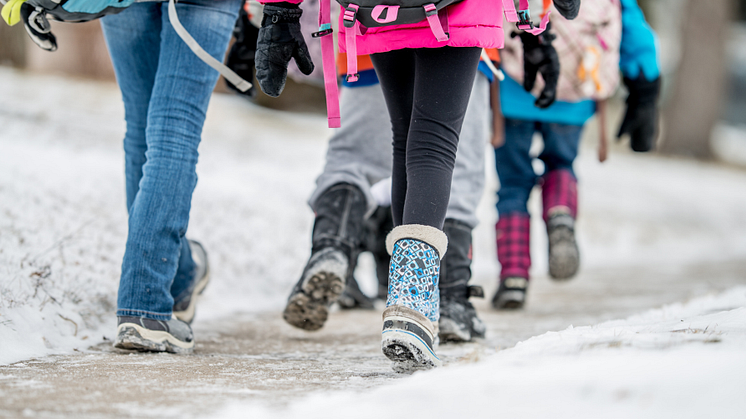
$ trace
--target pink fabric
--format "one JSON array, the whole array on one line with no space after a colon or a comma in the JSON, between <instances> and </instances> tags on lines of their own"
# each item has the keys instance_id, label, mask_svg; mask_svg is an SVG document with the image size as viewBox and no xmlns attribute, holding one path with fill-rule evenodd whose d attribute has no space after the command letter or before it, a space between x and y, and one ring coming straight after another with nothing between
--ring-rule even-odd
<instances>
[{"instance_id":1,"label":"pink fabric","mask_svg":"<svg viewBox=\"0 0 746 419\"><path fill-rule=\"evenodd\" d=\"M406 48L437 48L445 46L465 47L500 48L504 45L503 22L503 8L501 2L493 0L465 0L441 10L439 14L447 14L450 39L446 42L439 42L434 35L427 20L413 24L397 25L369 28L365 34L357 38L357 53L361 55L384 52ZM340 20L339 48L341 52L347 52L345 48L345 31L348 29L343 27Z\"/></svg>"},{"instance_id":2,"label":"pink fabric","mask_svg":"<svg viewBox=\"0 0 746 419\"><path fill-rule=\"evenodd\" d=\"M352 28L345 33L345 48L351 52L347 56L347 81L354 82L358 80L357 57L357 35L359 32L360 23L356 20L355 15L358 10L358 5L351 4L349 8L343 11L340 17L343 21L351 21L355 20ZM340 23L340 27L344 27L342 23Z\"/></svg>"},{"instance_id":3,"label":"pink fabric","mask_svg":"<svg viewBox=\"0 0 746 419\"><path fill-rule=\"evenodd\" d=\"M543 209L543 218L546 222L551 214L555 211L560 211L568 213L575 219L577 215L577 181L571 172L565 169L559 169L550 172L543 177L542 191Z\"/></svg>"},{"instance_id":4,"label":"pink fabric","mask_svg":"<svg viewBox=\"0 0 746 419\"><path fill-rule=\"evenodd\" d=\"M341 122L338 87L337 82L333 40L333 34L329 34L321 37L320 41L323 55L322 63L323 67L328 123L329 128L341 128ZM331 23L331 15L330 4L328 1L322 0L319 5L318 22L320 30L323 26Z\"/></svg>"},{"instance_id":5,"label":"pink fabric","mask_svg":"<svg viewBox=\"0 0 746 419\"><path fill-rule=\"evenodd\" d=\"M517 277L529 279L529 269L531 265L530 252L530 218L528 214L522 213L512 213L500 217L496 225L497 256L501 267L500 279L503 280L510 277Z\"/></svg>"},{"instance_id":6,"label":"pink fabric","mask_svg":"<svg viewBox=\"0 0 746 419\"><path fill-rule=\"evenodd\" d=\"M398 16L398 12L399 6L378 5L373 8L372 15L373 19L377 22L383 24L389 23L395 21ZM381 16L384 12L386 10L386 18L381 18Z\"/></svg>"},{"instance_id":7,"label":"pink fabric","mask_svg":"<svg viewBox=\"0 0 746 419\"><path fill-rule=\"evenodd\" d=\"M427 20L431 30L433 34L439 42L444 42L448 41L449 37L444 30L437 12L433 14L428 14L431 12L436 10L435 4L429 4L424 6L425 11L428 13Z\"/></svg>"}]
</instances>

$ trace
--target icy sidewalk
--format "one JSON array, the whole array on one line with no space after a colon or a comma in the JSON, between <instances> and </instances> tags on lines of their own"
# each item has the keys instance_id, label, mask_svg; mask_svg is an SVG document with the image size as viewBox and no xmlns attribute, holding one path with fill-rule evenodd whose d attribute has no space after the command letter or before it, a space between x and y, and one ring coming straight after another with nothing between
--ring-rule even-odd
<instances>
[{"instance_id":1,"label":"icy sidewalk","mask_svg":"<svg viewBox=\"0 0 746 419\"><path fill-rule=\"evenodd\" d=\"M0 68L0 279L0 416L16 417L28 409L53 417L190 417L218 411L227 403L242 402L226 416L245 410L271 416L276 412L258 403L292 403L285 413L338 414L360 406L352 418L403 402L397 388L445 409L444 387L456 389L449 405L493 417L525 407L558 415L562 399L579 402L589 415L607 403L633 409L650 405L653 410L669 403L677 384L682 383L684 402L671 403L679 418L688 414L680 405L694 408L695 375L702 375L704 403L743 386L743 365L731 359L744 352L743 340L721 320L695 319L711 310L731 310L736 306L714 302L706 308L671 308L672 316L634 318L616 325L602 322L727 289L746 281L746 172L720 166L637 155L614 154L604 166L594 161L592 150L584 150L578 162L581 205L578 230L584 266L577 280L557 285L546 278L545 236L540 218L534 217L532 234L534 269L527 309L518 313L495 313L484 300L475 303L489 328L487 341L479 345L445 346L440 350L450 367L404 379L392 373L380 351L380 312L334 313L325 329L315 334L294 330L282 322L279 312L308 255L313 213L304 205L322 165L328 131L323 116L291 115L256 108L236 97L216 95L212 102L203 138L189 236L202 241L210 253L213 278L198 309L195 333L198 347L194 356L124 355L111 350L116 292L126 233L122 140L124 129L119 93L115 85L26 74ZM475 232L474 278L491 296L497 273L494 244L494 172L488 162L490 184L480 209L481 224ZM716 415L741 404L740 398L713 405ZM370 286L371 266L364 261L360 278ZM477 366L457 365L463 359L488 358ZM306 401L313 410L295 401L315 392L322 393ZM598 326L565 330L569 324ZM395 387L371 390L389 382Z\"/></svg>"},{"instance_id":2,"label":"icy sidewalk","mask_svg":"<svg viewBox=\"0 0 746 419\"><path fill-rule=\"evenodd\" d=\"M507 417L530 418L742 418L746 409L746 305L746 287L739 287L718 296L697 299L685 304L676 304L621 320L551 332L535 337L474 364L469 364L469 360L435 371L416 374L411 378L364 393L348 392L315 395L295 402L285 409L244 403L231 406L216 416L222 418L383 418L390 417L415 418L490 418Z\"/></svg>"}]
</instances>

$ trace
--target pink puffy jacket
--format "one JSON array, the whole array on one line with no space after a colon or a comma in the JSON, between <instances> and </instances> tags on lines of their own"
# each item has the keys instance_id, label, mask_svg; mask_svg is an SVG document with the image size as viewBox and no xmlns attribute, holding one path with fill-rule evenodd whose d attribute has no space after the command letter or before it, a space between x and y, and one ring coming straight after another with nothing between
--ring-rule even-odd
<instances>
[{"instance_id":1,"label":"pink puffy jacket","mask_svg":"<svg viewBox=\"0 0 746 419\"><path fill-rule=\"evenodd\" d=\"M463 47L502 48L504 43L503 22L503 8L501 0L464 0L459 3L448 6L440 12L441 22L445 21L443 14L447 16L448 26L443 28L450 34L450 40L443 42L438 42L426 21L413 24L385 26L367 29L365 34L357 37L357 55L371 54L407 48L434 48L446 46ZM345 28L342 23L342 15L340 14L339 48L341 52L346 52L345 45ZM288 2L299 4L302 0L283 0ZM282 0L261 0L265 3L278 2Z\"/></svg>"}]
</instances>

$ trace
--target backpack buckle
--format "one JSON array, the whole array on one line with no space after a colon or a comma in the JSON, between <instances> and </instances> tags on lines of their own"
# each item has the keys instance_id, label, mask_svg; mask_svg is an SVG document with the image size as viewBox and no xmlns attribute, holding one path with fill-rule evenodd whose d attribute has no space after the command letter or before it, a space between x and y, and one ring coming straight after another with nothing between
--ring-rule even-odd
<instances>
[{"instance_id":1,"label":"backpack buckle","mask_svg":"<svg viewBox=\"0 0 746 419\"><path fill-rule=\"evenodd\" d=\"M345 81L348 82L357 82L359 79L359 73L356 73L352 74L347 74L345 77Z\"/></svg>"},{"instance_id":2,"label":"backpack buckle","mask_svg":"<svg viewBox=\"0 0 746 419\"><path fill-rule=\"evenodd\" d=\"M318 32L314 32L311 34L312 38L317 38L332 34L333 33L333 29L331 28L331 24L324 24L319 27L319 31Z\"/></svg>"},{"instance_id":3,"label":"backpack buckle","mask_svg":"<svg viewBox=\"0 0 746 419\"><path fill-rule=\"evenodd\" d=\"M356 21L356 15L360 6L350 3L344 12L343 17L343 23L345 28L354 28Z\"/></svg>"},{"instance_id":4,"label":"backpack buckle","mask_svg":"<svg viewBox=\"0 0 746 419\"><path fill-rule=\"evenodd\" d=\"M516 24L519 29L523 30L527 30L534 29L534 25L531 19L529 10L519 10L517 12L519 20L517 24Z\"/></svg>"}]
</instances>

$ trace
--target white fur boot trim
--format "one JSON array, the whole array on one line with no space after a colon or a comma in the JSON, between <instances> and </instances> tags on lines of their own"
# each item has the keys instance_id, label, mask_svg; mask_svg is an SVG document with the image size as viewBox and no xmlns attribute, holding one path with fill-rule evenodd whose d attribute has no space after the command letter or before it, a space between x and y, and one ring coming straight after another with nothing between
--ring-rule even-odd
<instances>
[{"instance_id":1,"label":"white fur boot trim","mask_svg":"<svg viewBox=\"0 0 746 419\"><path fill-rule=\"evenodd\" d=\"M448 240L446 234L442 231L434 227L423 225L411 224L409 225L402 225L394 228L388 235L386 239L386 247L390 256L393 252L394 244L398 241L404 239L413 239L421 241L431 246L437 251L440 258L443 258L447 250Z\"/></svg>"}]
</instances>

